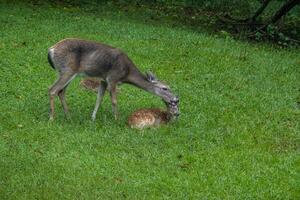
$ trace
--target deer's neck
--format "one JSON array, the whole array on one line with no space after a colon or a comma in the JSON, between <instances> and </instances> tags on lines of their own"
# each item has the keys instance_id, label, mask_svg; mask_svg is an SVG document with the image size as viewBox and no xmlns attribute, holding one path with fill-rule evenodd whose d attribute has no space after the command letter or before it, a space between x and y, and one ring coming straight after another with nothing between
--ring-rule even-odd
<instances>
[{"instance_id":1,"label":"deer's neck","mask_svg":"<svg viewBox=\"0 0 300 200\"><path fill-rule=\"evenodd\" d=\"M130 72L127 78L126 82L130 84L134 85L142 89L151 93L154 93L154 88L152 83L147 80L146 76L136 69L135 69L131 71Z\"/></svg>"}]
</instances>

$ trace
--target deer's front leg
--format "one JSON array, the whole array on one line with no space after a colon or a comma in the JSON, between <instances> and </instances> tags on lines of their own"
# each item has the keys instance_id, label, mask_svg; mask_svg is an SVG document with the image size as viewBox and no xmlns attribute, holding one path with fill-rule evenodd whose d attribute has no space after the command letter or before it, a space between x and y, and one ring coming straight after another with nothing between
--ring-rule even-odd
<instances>
[{"instance_id":1,"label":"deer's front leg","mask_svg":"<svg viewBox=\"0 0 300 200\"><path fill-rule=\"evenodd\" d=\"M105 93L105 91L107 87L107 83L105 82L101 82L98 89L97 98L94 110L92 116L92 120L94 121L96 117L97 112L102 101L103 97Z\"/></svg>"},{"instance_id":2,"label":"deer's front leg","mask_svg":"<svg viewBox=\"0 0 300 200\"><path fill-rule=\"evenodd\" d=\"M108 86L108 88L110 92L111 100L112 104L112 108L115 119L116 121L118 118L117 102L117 98L116 95L117 97L116 88L116 83L110 83Z\"/></svg>"}]
</instances>

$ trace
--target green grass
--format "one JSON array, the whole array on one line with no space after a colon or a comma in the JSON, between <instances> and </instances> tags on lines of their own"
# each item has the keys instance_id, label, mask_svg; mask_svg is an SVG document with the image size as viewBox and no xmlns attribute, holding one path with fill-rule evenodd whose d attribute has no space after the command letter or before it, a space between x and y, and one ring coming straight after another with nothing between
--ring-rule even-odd
<instances>
[{"instance_id":1,"label":"green grass","mask_svg":"<svg viewBox=\"0 0 300 200\"><path fill-rule=\"evenodd\" d=\"M300 109L300 58L299 49L280 49L261 44L252 44L192 31L184 28L175 28L167 23L155 21L143 22L143 16L134 18L107 5L101 5L93 11L80 7L62 7L45 4L37 5L17 3L0 3L0 167L0 199L300 199L299 157ZM167 82L180 97L180 109L182 114L177 122L160 128L141 131L133 130L125 126L126 118L133 110L144 107L163 107L161 100L145 92L128 85L121 86L118 101L120 112L120 121L114 121L111 109L110 99L106 96L95 123L90 120L96 96L78 87L80 78L74 79L67 92L67 101L71 110L71 120L65 120L62 109L57 98L56 105L56 119L52 124L48 120L49 103L47 89L56 79L57 75L47 62L47 48L66 37L76 37L99 41L122 48L134 61L142 71L153 70L159 78Z\"/></svg>"}]
</instances>

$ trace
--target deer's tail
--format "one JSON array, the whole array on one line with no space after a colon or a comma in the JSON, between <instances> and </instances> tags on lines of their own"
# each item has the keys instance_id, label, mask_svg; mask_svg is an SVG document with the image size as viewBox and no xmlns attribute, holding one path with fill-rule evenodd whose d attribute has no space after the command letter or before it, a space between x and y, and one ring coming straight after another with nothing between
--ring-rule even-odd
<instances>
[{"instance_id":1,"label":"deer's tail","mask_svg":"<svg viewBox=\"0 0 300 200\"><path fill-rule=\"evenodd\" d=\"M53 69L55 69L54 62L53 64L52 57L52 53L50 49L48 52L48 61L50 65Z\"/></svg>"}]
</instances>

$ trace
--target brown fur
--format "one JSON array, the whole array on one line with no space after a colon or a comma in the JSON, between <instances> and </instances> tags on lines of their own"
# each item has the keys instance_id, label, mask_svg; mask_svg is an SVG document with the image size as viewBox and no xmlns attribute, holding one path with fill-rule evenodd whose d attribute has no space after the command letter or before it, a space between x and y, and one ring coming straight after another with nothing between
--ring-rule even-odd
<instances>
[{"instance_id":1,"label":"brown fur","mask_svg":"<svg viewBox=\"0 0 300 200\"><path fill-rule=\"evenodd\" d=\"M91 79L84 79L80 81L80 86L81 86L86 89L94 92L97 92L100 85L100 81L99 80Z\"/></svg>"},{"instance_id":2,"label":"brown fur","mask_svg":"<svg viewBox=\"0 0 300 200\"><path fill-rule=\"evenodd\" d=\"M141 129L145 128L158 126L162 124L166 124L170 121L172 116L166 111L159 109L156 108L152 109L140 109L134 112L129 116L127 124L132 128L136 128Z\"/></svg>"},{"instance_id":3,"label":"brown fur","mask_svg":"<svg viewBox=\"0 0 300 200\"><path fill-rule=\"evenodd\" d=\"M153 74L149 73L145 75L139 71L139 70L127 55L119 49L108 45L92 41L77 39L66 39L59 42L50 48L48 52L48 60L51 66L59 72L59 79L49 88L50 112L50 120L54 120L54 97L59 96L61 102L65 113L68 117L68 107L65 98L65 91L70 82L79 74L85 74L86 76L101 79L101 84L99 85L96 103L91 119L95 120L98 109L101 103L106 90L110 93L113 112L116 120L118 118L117 99L117 85L119 84L126 83L131 84L155 95L163 99L167 103L176 103L180 100L171 91L169 87L157 80ZM85 85L89 87L93 85Z\"/></svg>"}]
</instances>

